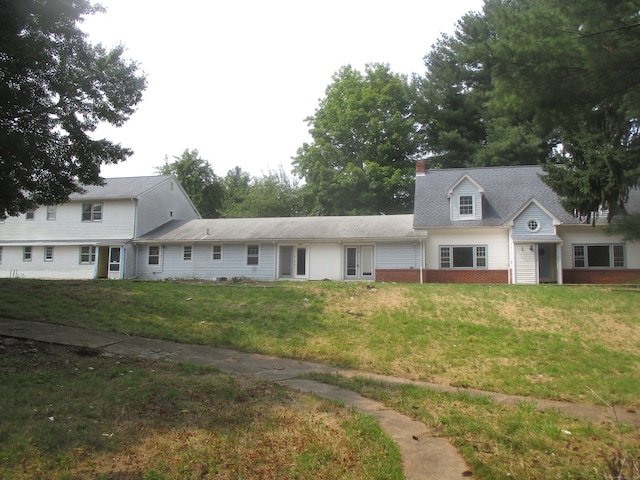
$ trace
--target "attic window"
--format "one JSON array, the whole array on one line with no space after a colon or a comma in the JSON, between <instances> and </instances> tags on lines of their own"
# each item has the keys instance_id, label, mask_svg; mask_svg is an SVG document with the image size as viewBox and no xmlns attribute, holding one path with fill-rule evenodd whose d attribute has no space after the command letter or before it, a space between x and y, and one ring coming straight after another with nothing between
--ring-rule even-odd
<instances>
[{"instance_id":1,"label":"attic window","mask_svg":"<svg viewBox=\"0 0 640 480\"><path fill-rule=\"evenodd\" d=\"M528 230L532 232L536 232L540 229L540 225L538 221L535 219L530 219L529 221L528 219L527 226Z\"/></svg>"},{"instance_id":2,"label":"attic window","mask_svg":"<svg viewBox=\"0 0 640 480\"><path fill-rule=\"evenodd\" d=\"M473 196L469 195L464 195L459 197L459 213L461 216L466 215L470 216L474 214L473 200Z\"/></svg>"}]
</instances>

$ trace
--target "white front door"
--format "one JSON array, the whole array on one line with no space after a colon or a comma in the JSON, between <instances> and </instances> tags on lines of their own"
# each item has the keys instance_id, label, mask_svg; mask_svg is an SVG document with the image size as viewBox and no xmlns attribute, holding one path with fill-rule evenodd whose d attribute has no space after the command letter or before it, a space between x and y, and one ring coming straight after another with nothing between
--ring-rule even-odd
<instances>
[{"instance_id":1,"label":"white front door","mask_svg":"<svg viewBox=\"0 0 640 480\"><path fill-rule=\"evenodd\" d=\"M108 278L113 279L121 279L121 259L122 251L121 247L109 247L109 257L108 274Z\"/></svg>"},{"instance_id":2,"label":"white front door","mask_svg":"<svg viewBox=\"0 0 640 480\"><path fill-rule=\"evenodd\" d=\"M308 250L307 246L301 246L282 245L279 249L279 278L293 278L300 279L308 277Z\"/></svg>"},{"instance_id":3,"label":"white front door","mask_svg":"<svg viewBox=\"0 0 640 480\"><path fill-rule=\"evenodd\" d=\"M374 280L374 249L372 245L363 245L361 246L349 246L345 247L345 279L354 280L362 279L369 280Z\"/></svg>"}]
</instances>

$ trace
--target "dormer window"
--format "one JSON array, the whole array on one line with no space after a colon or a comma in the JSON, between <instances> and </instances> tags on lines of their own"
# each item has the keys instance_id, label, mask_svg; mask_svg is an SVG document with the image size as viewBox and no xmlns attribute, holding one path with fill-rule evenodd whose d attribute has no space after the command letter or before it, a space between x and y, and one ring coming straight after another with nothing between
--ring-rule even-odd
<instances>
[{"instance_id":1,"label":"dormer window","mask_svg":"<svg viewBox=\"0 0 640 480\"><path fill-rule=\"evenodd\" d=\"M452 221L457 221L482 220L483 216L483 211L482 200L484 193L484 188L468 174L464 174L457 182L452 185L447 194L450 200L450 217Z\"/></svg>"},{"instance_id":2,"label":"dormer window","mask_svg":"<svg viewBox=\"0 0 640 480\"><path fill-rule=\"evenodd\" d=\"M461 195L459 198L459 212L461 216L472 216L474 213L473 196L469 195Z\"/></svg>"}]
</instances>

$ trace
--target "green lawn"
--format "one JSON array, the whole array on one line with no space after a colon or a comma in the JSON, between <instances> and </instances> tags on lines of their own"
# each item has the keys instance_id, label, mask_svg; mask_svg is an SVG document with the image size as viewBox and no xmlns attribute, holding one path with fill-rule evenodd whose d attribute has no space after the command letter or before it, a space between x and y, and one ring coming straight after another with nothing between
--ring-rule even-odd
<instances>
[{"instance_id":1,"label":"green lawn","mask_svg":"<svg viewBox=\"0 0 640 480\"><path fill-rule=\"evenodd\" d=\"M549 286L397 285L323 282L319 283L231 284L112 281L57 281L1 280L0 285L0 316L42 321L180 341L216 345L247 351L314 360L364 371L512 394L591 403L598 403L591 390L608 402L636 407L640 405L640 289L628 287Z\"/></svg>"},{"instance_id":2,"label":"green lawn","mask_svg":"<svg viewBox=\"0 0 640 480\"><path fill-rule=\"evenodd\" d=\"M322 282L256 284L239 282L225 285L198 282L60 281L0 280L0 316L72 325L180 341L207 344L323 362L378 373L499 392L598 404L602 399L618 408L639 409L640 399L640 289L633 286L545 286L411 285ZM466 458L478 479L615 478L640 479L639 463L640 430L629 426L604 423L600 425L533 408L533 400L514 407L497 404L487 397L447 394L411 386L391 386L363 379L324 378L380 400L430 426L435 434L448 437ZM318 462L312 454L308 461Z\"/></svg>"}]
</instances>

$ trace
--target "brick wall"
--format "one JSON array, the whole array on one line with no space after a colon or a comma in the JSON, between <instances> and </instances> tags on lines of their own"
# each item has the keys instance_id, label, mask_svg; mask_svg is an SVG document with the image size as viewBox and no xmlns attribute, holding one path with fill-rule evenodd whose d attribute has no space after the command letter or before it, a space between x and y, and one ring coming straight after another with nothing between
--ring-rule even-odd
<instances>
[{"instance_id":1,"label":"brick wall","mask_svg":"<svg viewBox=\"0 0 640 480\"><path fill-rule=\"evenodd\" d=\"M563 270L563 283L568 284L620 284L635 281L640 281L640 270L634 269L616 269L590 270L570 269L568 270Z\"/></svg>"},{"instance_id":2,"label":"brick wall","mask_svg":"<svg viewBox=\"0 0 640 480\"><path fill-rule=\"evenodd\" d=\"M375 277L376 281L381 282L415 283L420 283L420 271L417 269L381 269L375 271Z\"/></svg>"},{"instance_id":3,"label":"brick wall","mask_svg":"<svg viewBox=\"0 0 640 480\"><path fill-rule=\"evenodd\" d=\"M500 283L504 284L508 283L508 270L473 270L427 270L424 274L424 281L431 283L479 283L483 284L492 283Z\"/></svg>"}]
</instances>

